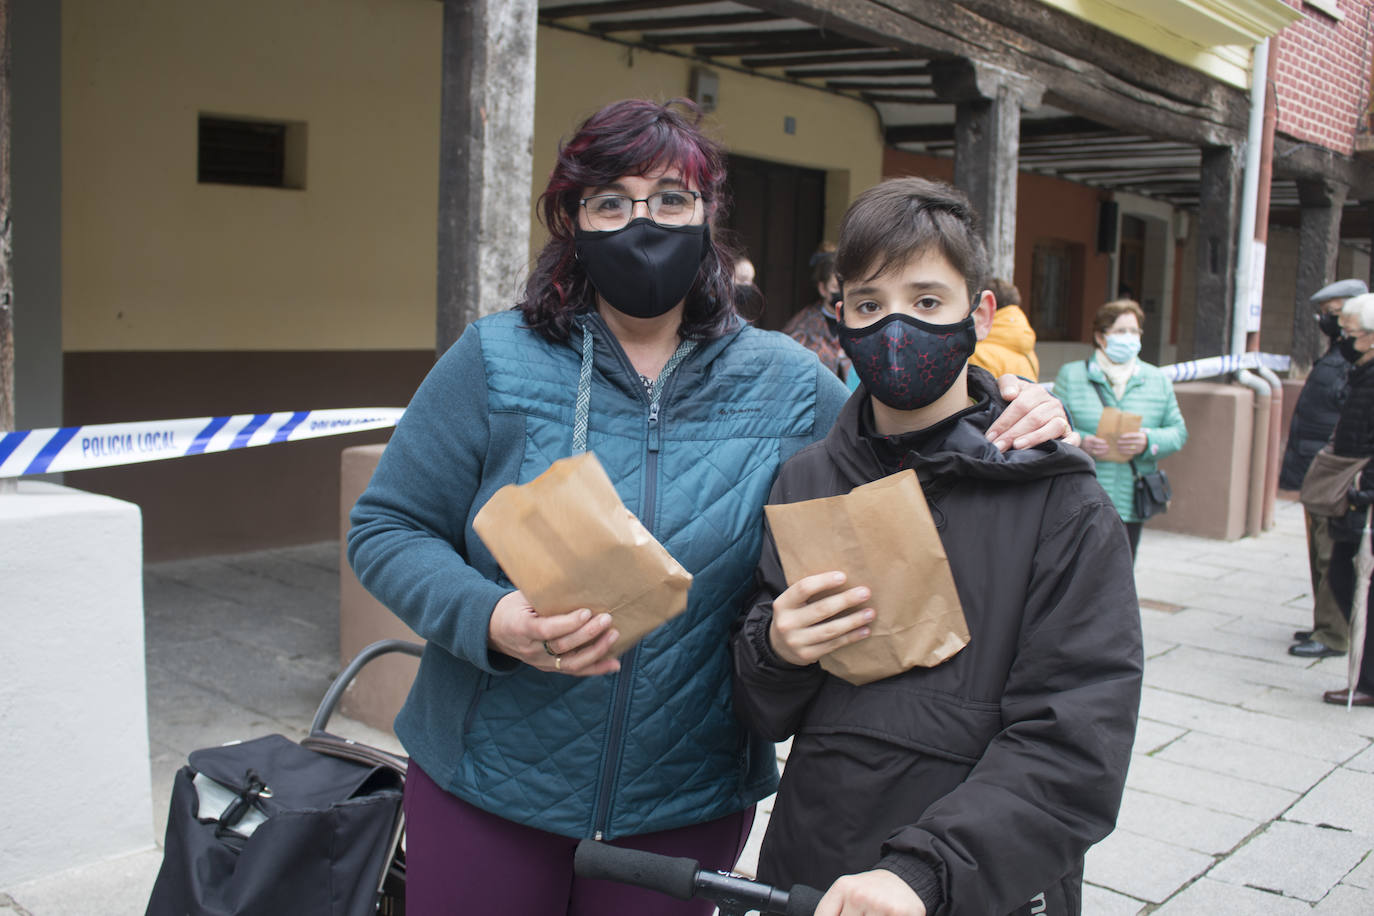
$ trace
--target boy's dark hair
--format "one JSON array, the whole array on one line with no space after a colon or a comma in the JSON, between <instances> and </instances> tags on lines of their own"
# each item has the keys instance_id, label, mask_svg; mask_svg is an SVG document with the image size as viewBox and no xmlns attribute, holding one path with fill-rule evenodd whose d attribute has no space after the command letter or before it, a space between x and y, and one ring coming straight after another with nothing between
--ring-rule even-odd
<instances>
[{"instance_id":1,"label":"boy's dark hair","mask_svg":"<svg viewBox=\"0 0 1374 916\"><path fill-rule=\"evenodd\" d=\"M976 213L964 193L942 182L910 177L887 180L859 194L842 219L835 267L842 284L872 279L928 250L938 250L966 282L971 306L985 287L990 264L980 232Z\"/></svg>"}]
</instances>

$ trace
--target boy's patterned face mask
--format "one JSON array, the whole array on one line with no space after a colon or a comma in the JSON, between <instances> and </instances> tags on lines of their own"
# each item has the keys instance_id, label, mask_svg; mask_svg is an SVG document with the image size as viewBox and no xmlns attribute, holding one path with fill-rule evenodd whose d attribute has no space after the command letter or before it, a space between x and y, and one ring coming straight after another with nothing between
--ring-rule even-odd
<instances>
[{"instance_id":1,"label":"boy's patterned face mask","mask_svg":"<svg viewBox=\"0 0 1374 916\"><path fill-rule=\"evenodd\" d=\"M841 321L838 330L840 343L867 391L881 403L898 410L913 410L929 405L950 389L974 351L976 336L972 313L961 322L944 325L931 324L902 313L893 313L864 328L849 328Z\"/></svg>"}]
</instances>

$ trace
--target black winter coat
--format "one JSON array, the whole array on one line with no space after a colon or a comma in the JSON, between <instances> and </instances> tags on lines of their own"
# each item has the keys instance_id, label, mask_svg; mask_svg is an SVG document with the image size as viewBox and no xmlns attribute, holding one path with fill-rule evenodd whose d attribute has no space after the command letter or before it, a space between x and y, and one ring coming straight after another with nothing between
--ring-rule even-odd
<instances>
[{"instance_id":1,"label":"black winter coat","mask_svg":"<svg viewBox=\"0 0 1374 916\"><path fill-rule=\"evenodd\" d=\"M839 876L882 867L902 876L918 893L932 915L1079 914L1084 852L1113 829L1120 804L1137 720L1142 671L1141 627L1129 548L1120 519L1095 478L1092 459L1059 442L1002 455L982 435L1001 407L990 375L970 370L970 386L981 402L952 421L942 444L910 455L940 531L971 635L971 643L945 663L856 687L815 666L793 667L773 654L768 638L773 598L787 587L770 532L765 539L759 572L760 590L734 638L736 712L751 726L775 742L795 735L761 854L759 878L786 886L799 882L825 889ZM867 398L862 388L849 400L829 438L802 451L783 467L770 499L782 503L841 494L887 474L859 427Z\"/></svg>"},{"instance_id":2,"label":"black winter coat","mask_svg":"<svg viewBox=\"0 0 1374 916\"><path fill-rule=\"evenodd\" d=\"M1374 362L1351 367L1348 379L1348 394L1341 409L1340 418L1331 439L1333 453L1346 457L1374 457ZM1350 510L1346 515L1330 519L1328 527L1332 539L1345 542L1358 542L1368 514L1367 508ZM1361 490L1374 490L1374 461L1370 461L1361 472L1358 485Z\"/></svg>"},{"instance_id":3,"label":"black winter coat","mask_svg":"<svg viewBox=\"0 0 1374 916\"><path fill-rule=\"evenodd\" d=\"M1351 365L1333 345L1313 366L1297 400L1289 432L1278 487L1289 490L1299 490L1313 457L1330 439L1346 396L1347 378Z\"/></svg>"}]
</instances>

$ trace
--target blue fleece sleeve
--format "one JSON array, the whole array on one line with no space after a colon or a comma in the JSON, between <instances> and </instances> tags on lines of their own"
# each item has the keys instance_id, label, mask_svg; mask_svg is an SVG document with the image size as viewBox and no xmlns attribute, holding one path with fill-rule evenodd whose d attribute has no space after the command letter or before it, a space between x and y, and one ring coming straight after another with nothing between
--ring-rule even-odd
<instances>
[{"instance_id":1,"label":"blue fleece sleeve","mask_svg":"<svg viewBox=\"0 0 1374 916\"><path fill-rule=\"evenodd\" d=\"M512 590L486 578L463 556L467 520L480 483L489 440L486 376L478 330L471 325L426 377L399 422L368 487L353 508L347 546L349 561L365 588L423 638L486 671L499 674L514 669L518 662L488 649L488 626L496 601Z\"/></svg>"}]
</instances>

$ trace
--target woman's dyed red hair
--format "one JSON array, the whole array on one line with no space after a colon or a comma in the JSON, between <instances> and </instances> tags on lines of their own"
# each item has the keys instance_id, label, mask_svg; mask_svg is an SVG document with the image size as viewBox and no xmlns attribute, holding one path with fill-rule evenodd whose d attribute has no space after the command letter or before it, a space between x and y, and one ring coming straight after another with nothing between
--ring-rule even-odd
<instances>
[{"instance_id":1,"label":"woman's dyed red hair","mask_svg":"<svg viewBox=\"0 0 1374 916\"><path fill-rule=\"evenodd\" d=\"M680 168L684 181L700 192L711 229L726 210L724 154L719 145L702 133L700 111L687 99L675 99L666 103L632 99L609 104L588 118L559 149L557 161L537 207L551 237L539 256L519 306L528 325L550 340L567 340L575 314L595 308L595 291L574 252L579 202L584 188L608 184L625 175L640 175L665 167ZM708 339L724 333L735 321L732 291L733 256L713 230L698 276L687 296L680 334L684 339Z\"/></svg>"}]
</instances>

